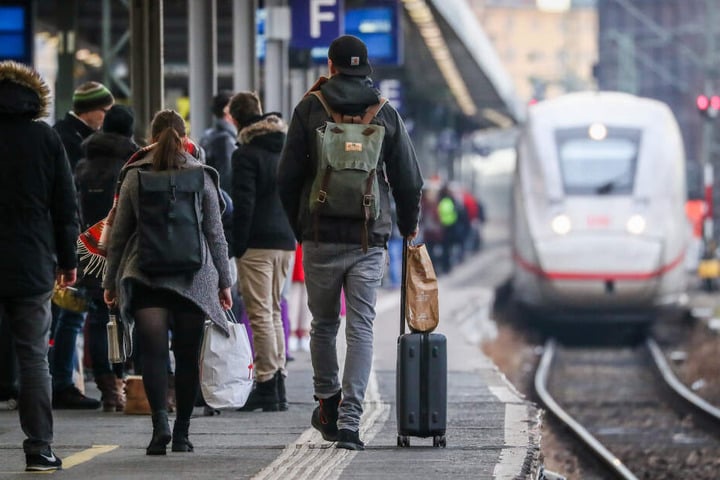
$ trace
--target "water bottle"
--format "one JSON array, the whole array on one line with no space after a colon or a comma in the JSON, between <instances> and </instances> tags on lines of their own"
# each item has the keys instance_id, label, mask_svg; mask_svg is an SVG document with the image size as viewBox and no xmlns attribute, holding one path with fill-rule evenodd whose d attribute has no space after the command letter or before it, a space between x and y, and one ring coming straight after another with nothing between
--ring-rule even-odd
<instances>
[{"instance_id":1,"label":"water bottle","mask_svg":"<svg viewBox=\"0 0 720 480\"><path fill-rule=\"evenodd\" d=\"M108 349L108 359L110 363L123 363L126 359L122 341L121 340L121 334L117 319L117 314L114 312L110 312L109 316L109 320L106 325Z\"/></svg>"}]
</instances>

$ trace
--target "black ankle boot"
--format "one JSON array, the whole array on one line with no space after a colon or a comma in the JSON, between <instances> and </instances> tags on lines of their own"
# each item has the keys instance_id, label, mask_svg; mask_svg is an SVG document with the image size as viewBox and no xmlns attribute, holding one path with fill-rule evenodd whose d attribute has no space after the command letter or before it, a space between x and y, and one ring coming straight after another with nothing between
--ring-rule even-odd
<instances>
[{"instance_id":1,"label":"black ankle boot","mask_svg":"<svg viewBox=\"0 0 720 480\"><path fill-rule=\"evenodd\" d=\"M189 441L189 428L190 420L182 420L176 419L174 424L172 436L172 446L171 448L173 452L194 452L193 444Z\"/></svg>"},{"instance_id":2,"label":"black ankle boot","mask_svg":"<svg viewBox=\"0 0 720 480\"><path fill-rule=\"evenodd\" d=\"M311 425L320 432L324 440L329 441L336 441L338 436L337 419L338 421L338 410L341 399L341 392L338 392L334 395L326 399L314 398L319 401L319 406L314 409L311 418Z\"/></svg>"},{"instance_id":3,"label":"black ankle boot","mask_svg":"<svg viewBox=\"0 0 720 480\"><path fill-rule=\"evenodd\" d=\"M171 435L168 420L168 413L165 409L152 414L153 432L151 441L146 450L146 455L166 455L166 447L171 439Z\"/></svg>"},{"instance_id":4,"label":"black ankle boot","mask_svg":"<svg viewBox=\"0 0 720 480\"><path fill-rule=\"evenodd\" d=\"M245 405L237 410L240 411L253 411L259 409L266 412L269 411L278 411L279 409L278 393L277 388L277 380L276 376L275 376L264 382L256 382L255 388L251 392Z\"/></svg>"},{"instance_id":5,"label":"black ankle boot","mask_svg":"<svg viewBox=\"0 0 720 480\"><path fill-rule=\"evenodd\" d=\"M278 401L279 411L287 411L289 407L286 395L285 382L285 378L282 374L280 370L278 370L275 375L277 385Z\"/></svg>"}]
</instances>

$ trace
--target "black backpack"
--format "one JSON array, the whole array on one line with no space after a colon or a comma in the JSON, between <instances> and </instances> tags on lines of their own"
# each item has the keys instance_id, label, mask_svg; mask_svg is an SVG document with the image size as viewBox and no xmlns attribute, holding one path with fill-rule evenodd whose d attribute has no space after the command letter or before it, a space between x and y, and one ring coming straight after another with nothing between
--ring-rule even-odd
<instances>
[{"instance_id":1,"label":"black backpack","mask_svg":"<svg viewBox=\"0 0 720 480\"><path fill-rule=\"evenodd\" d=\"M185 169L164 171L139 170L139 196L138 237L139 267L147 275L167 275L191 273L200 269L204 260L204 235L202 231L202 196L204 188L204 169L201 167Z\"/></svg>"}]
</instances>

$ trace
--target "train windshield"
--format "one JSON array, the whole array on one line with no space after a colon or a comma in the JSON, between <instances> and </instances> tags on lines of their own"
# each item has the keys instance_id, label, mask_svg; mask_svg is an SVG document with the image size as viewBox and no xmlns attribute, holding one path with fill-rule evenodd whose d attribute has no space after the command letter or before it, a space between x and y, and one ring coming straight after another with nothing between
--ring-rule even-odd
<instances>
[{"instance_id":1,"label":"train windshield","mask_svg":"<svg viewBox=\"0 0 720 480\"><path fill-rule=\"evenodd\" d=\"M640 129L609 128L602 130L602 135L592 135L592 128L581 128L563 129L556 132L558 155L565 194L570 195L626 195L632 193L635 176L640 139Z\"/></svg>"}]
</instances>

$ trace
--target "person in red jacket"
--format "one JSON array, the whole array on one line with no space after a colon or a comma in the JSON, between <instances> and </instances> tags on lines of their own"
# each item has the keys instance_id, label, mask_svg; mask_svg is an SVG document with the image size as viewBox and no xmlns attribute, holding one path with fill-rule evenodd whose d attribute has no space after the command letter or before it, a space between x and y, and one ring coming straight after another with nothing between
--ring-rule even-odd
<instances>
[{"instance_id":1,"label":"person in red jacket","mask_svg":"<svg viewBox=\"0 0 720 480\"><path fill-rule=\"evenodd\" d=\"M292 280L289 303L291 328L289 339L289 350L292 352L300 350L306 352L310 352L310 337L309 335L311 315L308 308L304 269L302 263L302 245L298 244L296 248L294 265L292 275Z\"/></svg>"}]
</instances>

